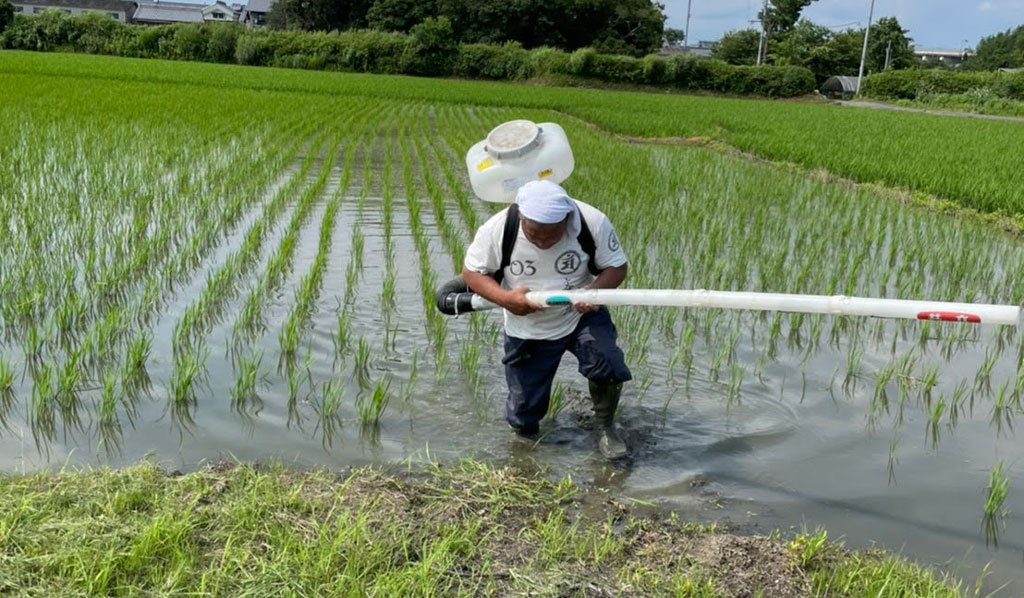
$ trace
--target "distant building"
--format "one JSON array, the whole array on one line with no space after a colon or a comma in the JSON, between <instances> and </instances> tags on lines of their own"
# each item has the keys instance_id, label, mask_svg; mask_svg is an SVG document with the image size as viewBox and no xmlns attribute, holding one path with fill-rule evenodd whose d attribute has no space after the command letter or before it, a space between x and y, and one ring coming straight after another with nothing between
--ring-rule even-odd
<instances>
[{"instance_id":1,"label":"distant building","mask_svg":"<svg viewBox=\"0 0 1024 598\"><path fill-rule=\"evenodd\" d=\"M218 0L212 4L203 7L202 12L204 21L209 22L232 22L236 20L236 15L231 7L223 1Z\"/></svg>"},{"instance_id":2,"label":"distant building","mask_svg":"<svg viewBox=\"0 0 1024 598\"><path fill-rule=\"evenodd\" d=\"M233 22L237 20L237 15L230 6L220 0L208 5L193 3L164 1L158 0L136 0L136 9L133 22L138 24L157 25L180 23Z\"/></svg>"},{"instance_id":3,"label":"distant building","mask_svg":"<svg viewBox=\"0 0 1024 598\"><path fill-rule=\"evenodd\" d=\"M135 8L135 2L123 0L11 0L15 13L30 16L40 14L48 9L54 9L62 11L67 14L77 16L89 11L103 13L121 22L131 22Z\"/></svg>"},{"instance_id":4,"label":"distant building","mask_svg":"<svg viewBox=\"0 0 1024 598\"><path fill-rule=\"evenodd\" d=\"M266 23L266 17L274 0L249 0L248 4L243 8L239 17L239 22L248 27L263 27Z\"/></svg>"},{"instance_id":5,"label":"distant building","mask_svg":"<svg viewBox=\"0 0 1024 598\"><path fill-rule=\"evenodd\" d=\"M975 55L974 51L964 50L921 49L915 49L913 53L915 57L922 62L945 66L953 68L957 67L968 58Z\"/></svg>"},{"instance_id":6,"label":"distant building","mask_svg":"<svg viewBox=\"0 0 1024 598\"><path fill-rule=\"evenodd\" d=\"M137 7L133 21L138 24L153 25L161 25L179 23L204 23L202 5L193 3L171 2L141 0L136 3Z\"/></svg>"},{"instance_id":7,"label":"distant building","mask_svg":"<svg viewBox=\"0 0 1024 598\"><path fill-rule=\"evenodd\" d=\"M689 45L683 45L667 44L662 47L658 54L661 56L666 57L683 54L688 54L700 57L711 58L712 51L718 45L718 41L698 41L697 45L693 46Z\"/></svg>"}]
</instances>

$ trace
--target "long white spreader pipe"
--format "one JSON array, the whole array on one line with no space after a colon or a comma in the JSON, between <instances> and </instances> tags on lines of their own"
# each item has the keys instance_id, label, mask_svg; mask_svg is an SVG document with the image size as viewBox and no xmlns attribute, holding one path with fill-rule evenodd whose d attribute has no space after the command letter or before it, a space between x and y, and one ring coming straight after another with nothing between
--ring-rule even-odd
<instances>
[{"instance_id":1,"label":"long white spreader pipe","mask_svg":"<svg viewBox=\"0 0 1024 598\"><path fill-rule=\"evenodd\" d=\"M538 291L528 293L526 298L537 305L549 307L570 305L574 302L584 302L596 305L619 306L627 305L712 308L876 317L1007 325L1017 325L1021 307L1008 305L977 304L850 297L841 295L834 296L692 290L600 289L602 290ZM471 301L473 311L492 309L498 306L474 294Z\"/></svg>"}]
</instances>

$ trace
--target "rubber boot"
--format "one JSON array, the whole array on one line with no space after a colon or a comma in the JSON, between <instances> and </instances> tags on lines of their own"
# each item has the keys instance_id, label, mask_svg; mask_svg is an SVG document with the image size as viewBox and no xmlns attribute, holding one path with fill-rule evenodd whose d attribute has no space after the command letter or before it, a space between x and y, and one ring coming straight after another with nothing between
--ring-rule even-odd
<instances>
[{"instance_id":1,"label":"rubber boot","mask_svg":"<svg viewBox=\"0 0 1024 598\"><path fill-rule=\"evenodd\" d=\"M614 419L622 389L622 384L601 384L591 381L589 385L595 416L595 425L598 432L598 443L600 451L605 458L610 460L619 459L626 456L628 451L626 444L619 435L614 426Z\"/></svg>"}]
</instances>

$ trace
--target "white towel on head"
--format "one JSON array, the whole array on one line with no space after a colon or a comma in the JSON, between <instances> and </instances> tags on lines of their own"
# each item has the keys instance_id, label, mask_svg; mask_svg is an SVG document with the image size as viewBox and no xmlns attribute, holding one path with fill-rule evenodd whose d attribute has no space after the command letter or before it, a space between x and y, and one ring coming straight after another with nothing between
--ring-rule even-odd
<instances>
[{"instance_id":1,"label":"white towel on head","mask_svg":"<svg viewBox=\"0 0 1024 598\"><path fill-rule=\"evenodd\" d=\"M528 182L518 189L516 200L520 214L529 220L543 224L551 224L563 221L567 215L571 215L569 226L569 230L577 234L580 229L580 216L575 202L559 184L546 180L538 180Z\"/></svg>"}]
</instances>

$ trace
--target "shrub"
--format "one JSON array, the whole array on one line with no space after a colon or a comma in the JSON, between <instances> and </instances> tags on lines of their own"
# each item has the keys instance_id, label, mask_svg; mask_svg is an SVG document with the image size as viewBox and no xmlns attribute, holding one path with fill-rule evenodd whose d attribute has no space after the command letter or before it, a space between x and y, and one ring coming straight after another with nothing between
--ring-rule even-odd
<instances>
[{"instance_id":1,"label":"shrub","mask_svg":"<svg viewBox=\"0 0 1024 598\"><path fill-rule=\"evenodd\" d=\"M685 55L676 55L669 60L668 67L670 78L670 82L680 89L695 90L711 90L714 79L714 71L713 67L716 61Z\"/></svg>"},{"instance_id":2,"label":"shrub","mask_svg":"<svg viewBox=\"0 0 1024 598\"><path fill-rule=\"evenodd\" d=\"M3 33L1 45L6 48L39 51L50 51L69 46L74 29L73 18L59 10L49 9L37 16L31 17L17 15Z\"/></svg>"},{"instance_id":3,"label":"shrub","mask_svg":"<svg viewBox=\"0 0 1024 598\"><path fill-rule=\"evenodd\" d=\"M401 65L403 73L425 76L446 76L451 74L453 63L457 53L457 44L452 24L447 17L442 16L437 18L430 17L412 28L410 41L405 50Z\"/></svg>"},{"instance_id":4,"label":"shrub","mask_svg":"<svg viewBox=\"0 0 1024 598\"><path fill-rule=\"evenodd\" d=\"M669 67L669 62L655 55L648 55L642 60L641 67L643 82L650 85L664 85L669 83L672 77Z\"/></svg>"},{"instance_id":5,"label":"shrub","mask_svg":"<svg viewBox=\"0 0 1024 598\"><path fill-rule=\"evenodd\" d=\"M570 54L557 49L546 47L541 47L529 51L530 70L531 76L537 76L553 74L568 74L569 70Z\"/></svg>"},{"instance_id":6,"label":"shrub","mask_svg":"<svg viewBox=\"0 0 1024 598\"><path fill-rule=\"evenodd\" d=\"M1010 74L1003 74L997 78L993 88L999 97L1017 100L1024 100L1024 71Z\"/></svg>"},{"instance_id":7,"label":"shrub","mask_svg":"<svg viewBox=\"0 0 1024 598\"><path fill-rule=\"evenodd\" d=\"M994 83L998 75L994 73L984 72L961 72L931 69L929 70L895 70L871 75L863 81L863 94L880 99L914 99L921 95L932 94L962 94L976 88L989 86Z\"/></svg>"},{"instance_id":8,"label":"shrub","mask_svg":"<svg viewBox=\"0 0 1024 598\"><path fill-rule=\"evenodd\" d=\"M118 54L127 43L123 31L127 27L104 13L90 11L72 21L73 30L70 35L69 40L77 51L95 54Z\"/></svg>"},{"instance_id":9,"label":"shrub","mask_svg":"<svg viewBox=\"0 0 1024 598\"><path fill-rule=\"evenodd\" d=\"M597 55L596 51L591 48L582 48L575 51L570 55L567 67L567 74L579 76L586 76L591 70L594 59Z\"/></svg>"},{"instance_id":10,"label":"shrub","mask_svg":"<svg viewBox=\"0 0 1024 598\"><path fill-rule=\"evenodd\" d=\"M396 74L401 72L401 62L407 50L410 37L402 34L368 30L364 31L353 31L335 34L339 39L338 51L340 55L328 57L328 65L337 69L373 73Z\"/></svg>"},{"instance_id":11,"label":"shrub","mask_svg":"<svg viewBox=\"0 0 1024 598\"><path fill-rule=\"evenodd\" d=\"M595 54L591 61L589 70L582 75L610 82L635 84L643 82L643 66L641 60L628 56Z\"/></svg>"},{"instance_id":12,"label":"shrub","mask_svg":"<svg viewBox=\"0 0 1024 598\"><path fill-rule=\"evenodd\" d=\"M235 61L240 65L263 66L268 65L273 54L269 41L269 35L261 31L248 31L238 36L235 49Z\"/></svg>"},{"instance_id":13,"label":"shrub","mask_svg":"<svg viewBox=\"0 0 1024 598\"><path fill-rule=\"evenodd\" d=\"M530 61L530 54L517 42L509 42L503 45L473 44L463 44L458 49L458 53L453 66L453 74L460 77L473 78L481 78L501 80L519 80L528 78L532 71Z\"/></svg>"},{"instance_id":14,"label":"shrub","mask_svg":"<svg viewBox=\"0 0 1024 598\"><path fill-rule=\"evenodd\" d=\"M229 63L235 60L237 39L242 28L238 25L227 23L214 23L205 26L208 32L206 54L208 60L221 63Z\"/></svg>"}]
</instances>

